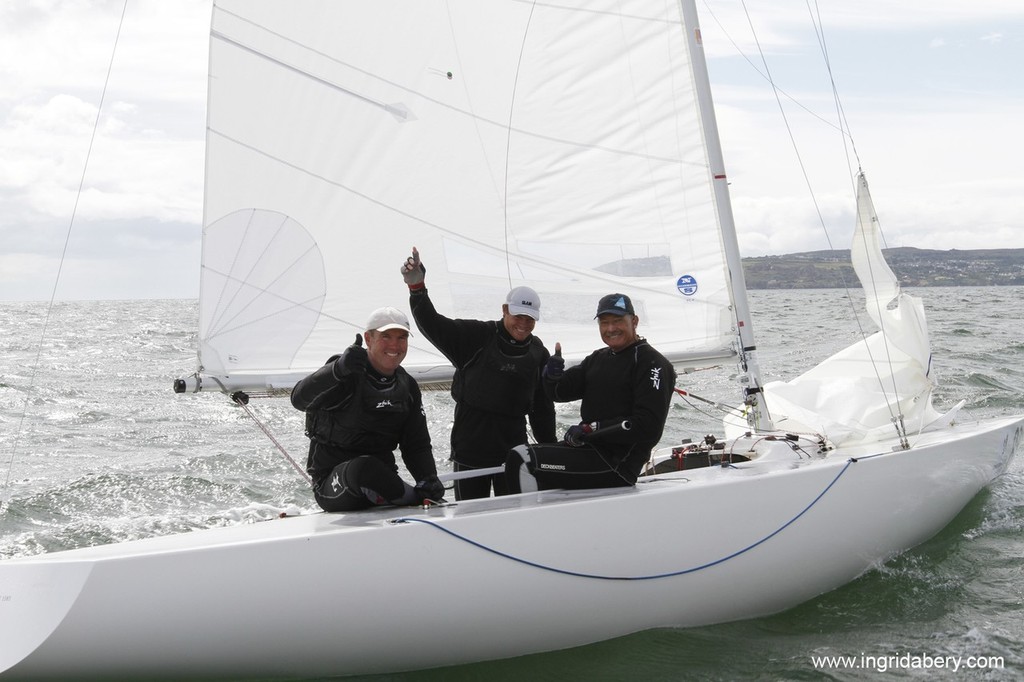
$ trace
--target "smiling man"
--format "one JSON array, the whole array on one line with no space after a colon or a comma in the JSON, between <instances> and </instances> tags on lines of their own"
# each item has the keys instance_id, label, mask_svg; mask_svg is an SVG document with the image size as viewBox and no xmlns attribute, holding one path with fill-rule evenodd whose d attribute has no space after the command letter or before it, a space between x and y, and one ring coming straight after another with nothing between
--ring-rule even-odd
<instances>
[{"instance_id":1,"label":"smiling man","mask_svg":"<svg viewBox=\"0 0 1024 682\"><path fill-rule=\"evenodd\" d=\"M555 442L554 404L542 389L541 372L550 354L532 331L540 318L540 297L531 287L517 286L507 293L500 320L450 319L438 313L429 297L424 282L426 271L414 246L411 254L400 269L410 292L410 307L419 330L456 367L451 392L456 404L451 439L451 457L456 471L495 467L504 463L510 447L527 442L526 418L537 442ZM507 489L503 473L455 480L455 496L457 500L488 497L493 487L495 495L505 494Z\"/></svg>"},{"instance_id":2,"label":"smiling man","mask_svg":"<svg viewBox=\"0 0 1024 682\"><path fill-rule=\"evenodd\" d=\"M341 354L330 357L324 366L297 383L291 394L292 406L306 412L306 435L311 439L307 467L312 479L314 497L324 511L350 511L381 505L417 504L427 499L437 501L443 497L444 488L437 477L419 386L400 365L408 352L409 324L407 317L398 309L387 307L373 311L365 329L366 349L362 347L361 335ZM399 478L394 451L398 447L403 460L418 482L414 487Z\"/></svg>"},{"instance_id":3,"label":"smiling man","mask_svg":"<svg viewBox=\"0 0 1024 682\"><path fill-rule=\"evenodd\" d=\"M581 401L581 422L568 428L561 445L518 446L509 455L506 475L513 491L560 488L602 488L634 485L641 470L662 435L674 388L676 375L671 363L636 332L639 320L629 296L615 292L600 298L595 317L605 347L591 353L578 365L565 370L559 343L543 371L545 391L556 402Z\"/></svg>"}]
</instances>

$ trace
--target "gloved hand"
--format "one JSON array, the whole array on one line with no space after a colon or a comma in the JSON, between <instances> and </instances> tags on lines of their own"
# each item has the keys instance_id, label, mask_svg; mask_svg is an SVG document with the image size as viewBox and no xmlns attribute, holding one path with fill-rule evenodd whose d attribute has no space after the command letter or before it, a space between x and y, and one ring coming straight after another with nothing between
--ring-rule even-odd
<instances>
[{"instance_id":1,"label":"gloved hand","mask_svg":"<svg viewBox=\"0 0 1024 682\"><path fill-rule=\"evenodd\" d=\"M418 249L413 247L411 256L405 261L400 270L404 280L410 290L416 290L424 287L425 268L420 261Z\"/></svg>"},{"instance_id":2,"label":"gloved hand","mask_svg":"<svg viewBox=\"0 0 1024 682\"><path fill-rule=\"evenodd\" d=\"M561 378L564 373L565 362L561 355L561 344L556 342L555 347L555 353L550 357L543 370L542 374L544 378L556 381Z\"/></svg>"},{"instance_id":3,"label":"gloved hand","mask_svg":"<svg viewBox=\"0 0 1024 682\"><path fill-rule=\"evenodd\" d=\"M365 370L368 362L368 358L366 349L362 347L362 335L357 333L353 344L347 348L335 362L335 372L336 376L344 376L357 371L361 372Z\"/></svg>"},{"instance_id":4,"label":"gloved hand","mask_svg":"<svg viewBox=\"0 0 1024 682\"><path fill-rule=\"evenodd\" d=\"M442 500L445 492L445 488L443 484L436 475L430 475L425 479L417 483L414 488L421 501L426 500L437 502Z\"/></svg>"},{"instance_id":5,"label":"gloved hand","mask_svg":"<svg viewBox=\"0 0 1024 682\"><path fill-rule=\"evenodd\" d=\"M584 445L584 437L594 431L594 425L589 423L579 423L581 424L571 426L567 431L564 437L564 442L568 445L574 447L579 447Z\"/></svg>"}]
</instances>

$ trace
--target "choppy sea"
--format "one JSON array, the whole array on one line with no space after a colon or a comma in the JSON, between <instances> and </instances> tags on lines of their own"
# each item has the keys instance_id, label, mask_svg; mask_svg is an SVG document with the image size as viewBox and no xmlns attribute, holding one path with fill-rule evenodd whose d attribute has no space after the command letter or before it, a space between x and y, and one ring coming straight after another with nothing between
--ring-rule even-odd
<instances>
[{"instance_id":1,"label":"choppy sea","mask_svg":"<svg viewBox=\"0 0 1024 682\"><path fill-rule=\"evenodd\" d=\"M0 559L260 520L316 509L304 480L242 410L220 394L174 395L171 381L195 370L197 303L189 299L42 303L0 303L0 548ZM571 650L425 672L360 678L409 682L432 680L725 680L1024 679L1024 454L1018 453L1008 473L978 497L938 536L839 589L775 616L710 627L656 630ZM1024 329L1020 316L1024 287L912 289L926 303L939 385L935 402L940 408L965 398L967 415L980 418L1024 413ZM760 360L767 380L788 378L858 338L852 311L861 305L841 290L751 291ZM258 418L296 460L304 463L303 417L284 400L252 402ZM674 404L663 445L720 431L719 416L681 400ZM425 396L439 469L447 470L447 440L454 406L446 393L432 392ZM709 399L733 402L732 368L681 375L678 386ZM669 534L676 523L713 523L713 509L706 519L649 519L637 532ZM573 421L573 405L564 405L559 414L564 426ZM959 659L959 671L944 667Z\"/></svg>"}]
</instances>

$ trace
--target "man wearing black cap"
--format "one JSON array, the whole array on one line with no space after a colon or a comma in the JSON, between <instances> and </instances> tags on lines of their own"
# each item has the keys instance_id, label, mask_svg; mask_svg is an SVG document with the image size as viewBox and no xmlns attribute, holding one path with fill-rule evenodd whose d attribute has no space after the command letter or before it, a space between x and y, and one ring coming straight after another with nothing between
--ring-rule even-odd
<instances>
[{"instance_id":1,"label":"man wearing black cap","mask_svg":"<svg viewBox=\"0 0 1024 682\"><path fill-rule=\"evenodd\" d=\"M676 375L671 363L637 333L638 318L629 295L614 293L601 298L595 315L605 347L590 354L578 365L565 370L560 344L556 343L554 356L550 358L543 373L545 390L555 402L581 401L581 423L568 428L562 445L521 446L514 449L508 460L509 468L518 472L519 476L509 476L513 491L558 488L601 488L633 485L662 435L674 389Z\"/></svg>"},{"instance_id":2,"label":"man wearing black cap","mask_svg":"<svg viewBox=\"0 0 1024 682\"><path fill-rule=\"evenodd\" d=\"M499 466L504 463L509 449L527 441L526 417L538 442L555 442L554 406L542 387L541 372L550 356L540 339L532 333L540 314L540 297L531 287L519 286L509 291L502 309L502 319L495 321L448 318L437 312L427 293L424 281L425 269L414 246L411 254L400 269L410 292L410 307L419 331L456 367L451 392L456 404L451 439L451 457L456 472ZM454 484L456 500L489 497L492 485L497 496L508 493L504 473L457 479Z\"/></svg>"},{"instance_id":3,"label":"man wearing black cap","mask_svg":"<svg viewBox=\"0 0 1024 682\"><path fill-rule=\"evenodd\" d=\"M330 357L324 366L298 382L293 389L291 399L293 406L306 412L306 434L311 440L306 468L312 479L314 498L324 511L353 511L379 505L400 505L417 504L426 500L441 501L445 486L438 480L419 385L400 365L408 350L409 324L407 317L398 309L387 307L374 310L367 323L365 333L367 348L363 349L361 335L341 354ZM399 478L394 452L396 447L400 449L403 461L418 483L414 487Z\"/></svg>"}]
</instances>

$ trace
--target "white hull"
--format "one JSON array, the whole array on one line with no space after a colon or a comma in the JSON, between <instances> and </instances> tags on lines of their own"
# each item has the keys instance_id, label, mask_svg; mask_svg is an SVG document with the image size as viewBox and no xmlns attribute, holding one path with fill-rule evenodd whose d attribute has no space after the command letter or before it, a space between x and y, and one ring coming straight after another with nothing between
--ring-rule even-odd
<instances>
[{"instance_id":1,"label":"white hull","mask_svg":"<svg viewBox=\"0 0 1024 682\"><path fill-rule=\"evenodd\" d=\"M933 536L1006 467L1024 432L1024 417L1015 417L920 435L906 452L847 450L798 459L783 442L760 441L758 459L729 468L713 467L660 476L621 491L546 492L468 502L427 510L411 508L343 515L316 514L0 562L0 669L12 677L306 676L337 675L417 669L568 648L661 626L696 626L776 613L848 582L872 566Z\"/></svg>"}]
</instances>

